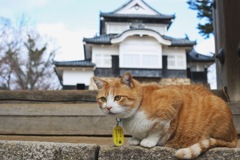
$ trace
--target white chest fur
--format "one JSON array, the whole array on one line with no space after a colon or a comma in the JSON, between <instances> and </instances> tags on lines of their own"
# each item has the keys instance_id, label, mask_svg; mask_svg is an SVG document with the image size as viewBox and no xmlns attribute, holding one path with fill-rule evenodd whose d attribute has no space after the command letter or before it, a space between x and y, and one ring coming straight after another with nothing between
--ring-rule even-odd
<instances>
[{"instance_id":1,"label":"white chest fur","mask_svg":"<svg viewBox=\"0 0 240 160\"><path fill-rule=\"evenodd\" d=\"M148 132L153 126L156 122L157 121L149 120L146 115L143 111L135 113L132 117L126 119L122 119L123 126L126 131L134 137L139 138L137 139L142 139L146 137Z\"/></svg>"}]
</instances>

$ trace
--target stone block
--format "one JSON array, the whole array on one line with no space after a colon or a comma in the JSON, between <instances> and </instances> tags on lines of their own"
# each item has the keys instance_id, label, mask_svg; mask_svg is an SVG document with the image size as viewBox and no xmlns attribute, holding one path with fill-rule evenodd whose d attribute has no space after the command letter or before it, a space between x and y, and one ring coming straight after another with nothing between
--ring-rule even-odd
<instances>
[{"instance_id":1,"label":"stone block","mask_svg":"<svg viewBox=\"0 0 240 160\"><path fill-rule=\"evenodd\" d=\"M163 147L156 147L149 149L141 147L125 146L123 147L102 147L100 148L98 160L150 160L177 160L177 159L174 154L176 150L171 148ZM196 160L240 160L240 148L228 149L230 148L215 148L210 150L196 158Z\"/></svg>"},{"instance_id":2,"label":"stone block","mask_svg":"<svg viewBox=\"0 0 240 160\"><path fill-rule=\"evenodd\" d=\"M174 154L175 150L170 148L164 147L155 147L150 149L142 148L144 147L132 146L125 146L123 147L101 147L100 149L99 156L98 160L162 160L173 160L175 159Z\"/></svg>"},{"instance_id":3,"label":"stone block","mask_svg":"<svg viewBox=\"0 0 240 160\"><path fill-rule=\"evenodd\" d=\"M150 149L137 146L126 146L120 147L104 146L100 146L93 144L86 144L64 143L36 142L12 141L0 141L0 159L3 160L177 160L174 155L176 151L175 149L164 147L154 147ZM231 148L233 149L225 148L214 148L199 156L196 160L240 160L240 148Z\"/></svg>"},{"instance_id":4,"label":"stone block","mask_svg":"<svg viewBox=\"0 0 240 160\"><path fill-rule=\"evenodd\" d=\"M0 141L0 159L3 160L96 160L97 158L98 153L99 149L99 146L95 145L86 144L82 144L60 143L32 142L14 141Z\"/></svg>"}]
</instances>

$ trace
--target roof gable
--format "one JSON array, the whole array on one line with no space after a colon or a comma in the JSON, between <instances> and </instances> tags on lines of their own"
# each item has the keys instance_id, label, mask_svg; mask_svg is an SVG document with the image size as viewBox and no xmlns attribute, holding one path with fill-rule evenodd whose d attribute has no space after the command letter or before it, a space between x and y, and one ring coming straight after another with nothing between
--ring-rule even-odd
<instances>
[{"instance_id":1,"label":"roof gable","mask_svg":"<svg viewBox=\"0 0 240 160\"><path fill-rule=\"evenodd\" d=\"M130 0L130 1L119 8L117 10L113 11L113 13L118 14L138 14L153 15L157 15L161 14L159 13L148 5L142 0Z\"/></svg>"},{"instance_id":2,"label":"roof gable","mask_svg":"<svg viewBox=\"0 0 240 160\"><path fill-rule=\"evenodd\" d=\"M117 36L112 38L111 41L112 44L117 43L119 43L123 41L128 37L132 36L136 36L137 35L141 37L144 35L146 35L154 38L160 43L166 45L171 45L171 41L163 39L161 35L159 33L152 30L146 29L132 29L128 30Z\"/></svg>"},{"instance_id":3,"label":"roof gable","mask_svg":"<svg viewBox=\"0 0 240 160\"><path fill-rule=\"evenodd\" d=\"M161 13L154 9L145 2L142 0L130 0L129 2L123 5L117 9L111 12L100 12L100 34L106 34L106 22L129 22L133 23L137 21L143 23L150 23L167 24L168 29L171 24L173 19L175 19L175 15L166 15Z\"/></svg>"},{"instance_id":4,"label":"roof gable","mask_svg":"<svg viewBox=\"0 0 240 160\"><path fill-rule=\"evenodd\" d=\"M134 28L127 30L120 34L113 34L96 36L92 38L84 38L83 41L84 42L88 44L97 44L101 45L102 44L106 44L110 45L114 43L117 43L125 39L127 37L125 36L137 35L141 36L142 35L146 35L154 37L160 42L158 43L162 43L166 45L184 47L192 47L197 43L194 41L190 41L189 39L185 38L175 38L164 35L161 35L155 31L150 29L142 28ZM168 43L171 42L170 44Z\"/></svg>"}]
</instances>

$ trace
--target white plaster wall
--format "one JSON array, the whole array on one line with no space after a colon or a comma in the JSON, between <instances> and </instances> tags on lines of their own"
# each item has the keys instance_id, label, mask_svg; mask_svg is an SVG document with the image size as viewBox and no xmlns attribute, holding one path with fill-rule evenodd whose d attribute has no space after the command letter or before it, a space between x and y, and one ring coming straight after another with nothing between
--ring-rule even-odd
<instances>
[{"instance_id":1,"label":"white plaster wall","mask_svg":"<svg viewBox=\"0 0 240 160\"><path fill-rule=\"evenodd\" d=\"M106 22L106 33L109 34L119 34L129 29L130 29L130 25L134 25L134 23L126 23L110 22ZM167 26L169 25L159 24L155 24L145 23L147 24L143 24L143 26L144 28L153 30L161 34L161 35L165 35L167 31ZM138 25L137 23L136 25Z\"/></svg>"},{"instance_id":2,"label":"white plaster wall","mask_svg":"<svg viewBox=\"0 0 240 160\"><path fill-rule=\"evenodd\" d=\"M98 55L100 54L105 56L109 56L109 57L111 61L111 55L118 55L119 53L118 45L105 45L97 46L98 45L92 47L92 62L96 64L96 67L110 68L112 67L111 63L110 65L106 65L102 63L104 62L100 62L96 60L96 56L98 53Z\"/></svg>"},{"instance_id":3,"label":"white plaster wall","mask_svg":"<svg viewBox=\"0 0 240 160\"><path fill-rule=\"evenodd\" d=\"M119 34L126 30L130 29L130 27L131 23L126 23L110 22L106 22L106 33L109 34Z\"/></svg>"},{"instance_id":4,"label":"white plaster wall","mask_svg":"<svg viewBox=\"0 0 240 160\"><path fill-rule=\"evenodd\" d=\"M145 28L154 30L161 34L161 35L165 35L167 32L167 26L169 25L159 24L153 24L147 23L146 25L145 23Z\"/></svg>"},{"instance_id":5,"label":"white plaster wall","mask_svg":"<svg viewBox=\"0 0 240 160\"><path fill-rule=\"evenodd\" d=\"M82 83L88 86L90 84L90 80L94 75L93 76L93 71L88 71L90 70L85 71L75 70L64 70L63 75L63 84L66 85L75 85L79 83Z\"/></svg>"},{"instance_id":6,"label":"white plaster wall","mask_svg":"<svg viewBox=\"0 0 240 160\"><path fill-rule=\"evenodd\" d=\"M93 58L95 54L99 54L100 52L100 54L111 55L118 55L118 45L100 45L102 46L97 45L95 46L92 47L92 52Z\"/></svg>"},{"instance_id":7,"label":"white plaster wall","mask_svg":"<svg viewBox=\"0 0 240 160\"><path fill-rule=\"evenodd\" d=\"M169 47L167 48L163 48L163 55L176 54L182 54L186 55L186 52L184 48L174 47Z\"/></svg>"},{"instance_id":8,"label":"white plaster wall","mask_svg":"<svg viewBox=\"0 0 240 160\"><path fill-rule=\"evenodd\" d=\"M184 60L184 65L180 68L169 68L168 66L168 69L186 69L187 67L187 61L186 54L186 50L183 48L176 47L172 48L168 47L170 48L164 48L163 51L163 55L169 56L170 55L175 55L173 56L179 55L183 56Z\"/></svg>"},{"instance_id":9,"label":"white plaster wall","mask_svg":"<svg viewBox=\"0 0 240 160\"><path fill-rule=\"evenodd\" d=\"M207 68L213 63L208 63L204 62L206 63L196 62L192 62L191 64L191 61L188 65L189 68L190 66L191 70L191 71L195 71L199 72L200 71L205 71L203 70Z\"/></svg>"},{"instance_id":10,"label":"white plaster wall","mask_svg":"<svg viewBox=\"0 0 240 160\"><path fill-rule=\"evenodd\" d=\"M141 37L137 36L133 36L126 38L120 45L120 56L119 54L120 62L120 67L125 68L123 67L138 68L162 68L162 48L161 44L158 43L156 39L151 37L145 36ZM141 66L133 66L135 65L130 63L133 62L134 64L134 59L130 59L129 61L129 65L126 65L125 61L124 60L124 55L128 55L126 54L130 54L135 55L133 54L142 55L157 56L158 66L146 67L139 65Z\"/></svg>"}]
</instances>

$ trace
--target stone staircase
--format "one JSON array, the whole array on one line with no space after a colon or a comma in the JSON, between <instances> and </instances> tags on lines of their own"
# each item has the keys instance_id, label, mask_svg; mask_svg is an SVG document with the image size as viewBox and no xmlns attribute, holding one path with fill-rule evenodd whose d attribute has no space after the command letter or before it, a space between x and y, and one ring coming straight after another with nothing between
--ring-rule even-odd
<instances>
[{"instance_id":1,"label":"stone staircase","mask_svg":"<svg viewBox=\"0 0 240 160\"><path fill-rule=\"evenodd\" d=\"M116 123L115 118L106 117L99 109L95 101L96 91L0 91L0 159L44 159L45 156L49 159L98 159L102 160L109 159L147 159L151 160L156 159L174 159L174 149L162 147L155 147L152 149L147 149L139 147L130 147L126 145L122 147L112 147L111 137L112 129ZM217 148L209 151L198 159L240 159L240 148L236 149ZM232 111L235 125L239 134L240 132L240 102L231 102L229 105ZM222 96L222 93L214 91L217 96ZM46 141L44 142L35 142L37 141Z\"/></svg>"}]
</instances>

